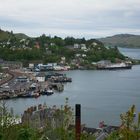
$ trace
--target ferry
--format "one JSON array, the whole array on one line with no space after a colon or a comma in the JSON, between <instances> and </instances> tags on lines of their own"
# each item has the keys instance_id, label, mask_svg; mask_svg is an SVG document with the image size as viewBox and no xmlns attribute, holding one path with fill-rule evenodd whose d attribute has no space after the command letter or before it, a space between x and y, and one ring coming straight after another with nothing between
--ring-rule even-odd
<instances>
[{"instance_id":1,"label":"ferry","mask_svg":"<svg viewBox=\"0 0 140 140\"><path fill-rule=\"evenodd\" d=\"M102 70L113 70L126 69L131 69L132 67L132 65L131 64L127 64L122 62L122 63L113 64L109 64L104 66L97 66L97 69Z\"/></svg>"}]
</instances>

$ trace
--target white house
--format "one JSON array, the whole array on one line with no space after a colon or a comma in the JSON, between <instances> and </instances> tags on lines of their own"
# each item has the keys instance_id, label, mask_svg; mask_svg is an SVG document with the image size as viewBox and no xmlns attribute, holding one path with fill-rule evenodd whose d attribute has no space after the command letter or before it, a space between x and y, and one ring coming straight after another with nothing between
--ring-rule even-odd
<instances>
[{"instance_id":1,"label":"white house","mask_svg":"<svg viewBox=\"0 0 140 140\"><path fill-rule=\"evenodd\" d=\"M93 41L92 46L97 46L98 45L95 41L94 43Z\"/></svg>"},{"instance_id":2,"label":"white house","mask_svg":"<svg viewBox=\"0 0 140 140\"><path fill-rule=\"evenodd\" d=\"M82 50L86 50L87 48L85 44L81 44L81 48Z\"/></svg>"},{"instance_id":3,"label":"white house","mask_svg":"<svg viewBox=\"0 0 140 140\"><path fill-rule=\"evenodd\" d=\"M34 68L34 64L33 63L29 63L29 67L30 69Z\"/></svg>"},{"instance_id":4,"label":"white house","mask_svg":"<svg viewBox=\"0 0 140 140\"><path fill-rule=\"evenodd\" d=\"M82 54L82 57L86 57L87 55L86 54Z\"/></svg>"},{"instance_id":5,"label":"white house","mask_svg":"<svg viewBox=\"0 0 140 140\"><path fill-rule=\"evenodd\" d=\"M74 44L74 49L76 49L80 48L80 45L78 44Z\"/></svg>"},{"instance_id":6,"label":"white house","mask_svg":"<svg viewBox=\"0 0 140 140\"><path fill-rule=\"evenodd\" d=\"M61 57L61 62L59 63L64 64L66 62L66 58L65 57Z\"/></svg>"},{"instance_id":7,"label":"white house","mask_svg":"<svg viewBox=\"0 0 140 140\"><path fill-rule=\"evenodd\" d=\"M76 57L80 57L82 55L80 54L75 54Z\"/></svg>"}]
</instances>

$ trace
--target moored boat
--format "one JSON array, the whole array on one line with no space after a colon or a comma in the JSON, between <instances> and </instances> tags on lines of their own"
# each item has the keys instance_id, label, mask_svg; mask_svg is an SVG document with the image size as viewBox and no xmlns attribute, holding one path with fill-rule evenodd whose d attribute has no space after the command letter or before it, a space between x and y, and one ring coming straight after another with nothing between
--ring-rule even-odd
<instances>
[{"instance_id":1,"label":"moored boat","mask_svg":"<svg viewBox=\"0 0 140 140\"><path fill-rule=\"evenodd\" d=\"M124 69L131 69L132 67L132 65L130 64L122 63L118 63L116 64L111 64L103 66L97 66L97 69L102 70L118 70L121 69L119 70Z\"/></svg>"},{"instance_id":2,"label":"moored boat","mask_svg":"<svg viewBox=\"0 0 140 140\"><path fill-rule=\"evenodd\" d=\"M51 89L46 89L40 93L43 95L47 95L48 96L53 94L55 92Z\"/></svg>"}]
</instances>

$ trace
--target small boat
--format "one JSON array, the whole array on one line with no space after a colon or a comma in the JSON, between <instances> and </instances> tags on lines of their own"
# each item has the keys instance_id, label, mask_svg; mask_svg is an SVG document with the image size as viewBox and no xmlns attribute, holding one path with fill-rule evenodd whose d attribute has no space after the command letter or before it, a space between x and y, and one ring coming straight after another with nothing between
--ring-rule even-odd
<instances>
[{"instance_id":1,"label":"small boat","mask_svg":"<svg viewBox=\"0 0 140 140\"><path fill-rule=\"evenodd\" d=\"M43 95L47 95L48 96L53 94L54 93L52 89L45 89L44 92L43 90L41 94Z\"/></svg>"},{"instance_id":2,"label":"small boat","mask_svg":"<svg viewBox=\"0 0 140 140\"><path fill-rule=\"evenodd\" d=\"M52 95L54 93L52 89L48 89L46 92L46 95Z\"/></svg>"}]
</instances>

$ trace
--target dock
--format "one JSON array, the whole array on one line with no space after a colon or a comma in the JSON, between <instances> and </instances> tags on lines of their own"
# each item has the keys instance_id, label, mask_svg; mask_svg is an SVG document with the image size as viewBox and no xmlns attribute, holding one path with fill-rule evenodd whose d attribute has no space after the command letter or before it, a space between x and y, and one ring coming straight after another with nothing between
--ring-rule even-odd
<instances>
[{"instance_id":1,"label":"dock","mask_svg":"<svg viewBox=\"0 0 140 140\"><path fill-rule=\"evenodd\" d=\"M58 91L61 92L64 90L64 85L61 83L49 83L49 86Z\"/></svg>"},{"instance_id":2,"label":"dock","mask_svg":"<svg viewBox=\"0 0 140 140\"><path fill-rule=\"evenodd\" d=\"M32 72L25 71L19 70L9 70L6 72L9 76L7 78L0 82L0 100L4 99L23 98L37 98L42 95L49 95L47 94L43 94L44 91L48 91L51 89L53 93L62 92L64 91L64 84L67 82L72 82L72 79L66 76L66 74L59 73L55 73L51 72L45 77L45 72L43 75L42 73L37 77L36 73Z\"/></svg>"}]
</instances>

